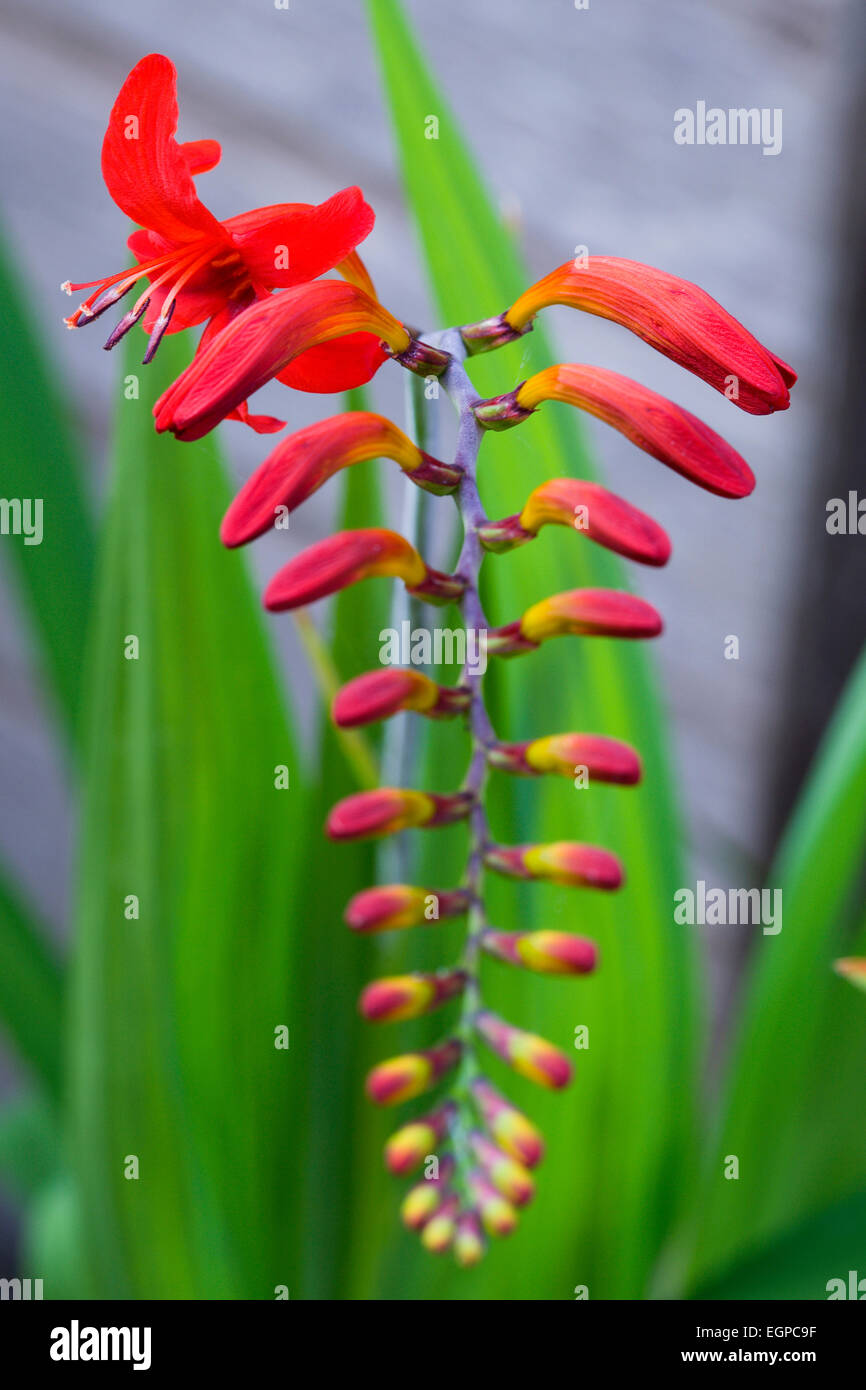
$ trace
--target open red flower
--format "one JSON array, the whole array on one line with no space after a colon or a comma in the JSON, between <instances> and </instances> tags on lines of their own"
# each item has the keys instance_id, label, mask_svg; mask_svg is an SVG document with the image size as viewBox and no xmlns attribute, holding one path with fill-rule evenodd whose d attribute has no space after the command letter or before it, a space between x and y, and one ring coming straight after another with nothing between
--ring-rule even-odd
<instances>
[{"instance_id":1,"label":"open red flower","mask_svg":"<svg viewBox=\"0 0 866 1390\"><path fill-rule=\"evenodd\" d=\"M176 331L209 321L214 332L224 327L239 313L274 290L310 281L335 267L356 284L372 288L354 249L371 231L375 216L358 188L347 188L318 206L301 203L274 204L219 221L198 198L193 176L214 167L222 153L216 140L179 143L175 137L178 115L175 66L166 57L153 53L142 59L126 79L112 109L102 149L102 171L107 188L118 207L142 227L127 240L138 266L89 283L63 285L67 292L93 291L66 321L73 328L92 322L144 279L149 282L107 341L110 348L141 318L150 335L144 361L150 361L165 331ZM339 345L339 364L348 379L362 378L371 350L370 334L360 342ZM304 376L314 382L322 371L320 358L293 366L300 385ZM268 429L283 423L272 421L260 427Z\"/></svg>"}]
</instances>

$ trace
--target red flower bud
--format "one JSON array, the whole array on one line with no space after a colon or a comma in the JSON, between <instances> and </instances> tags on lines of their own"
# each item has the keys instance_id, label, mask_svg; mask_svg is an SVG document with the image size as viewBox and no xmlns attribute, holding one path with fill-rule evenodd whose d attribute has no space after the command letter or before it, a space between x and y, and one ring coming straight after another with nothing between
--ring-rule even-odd
<instances>
[{"instance_id":1,"label":"red flower bud","mask_svg":"<svg viewBox=\"0 0 866 1390\"><path fill-rule=\"evenodd\" d=\"M339 591L366 578L376 576L396 576L402 579L410 591L432 603L446 603L463 594L463 581L428 568L414 547L400 535L384 528L341 532L314 544L285 565L269 583L264 596L265 607L271 611L294 609Z\"/></svg>"},{"instance_id":2,"label":"red flower bud","mask_svg":"<svg viewBox=\"0 0 866 1390\"><path fill-rule=\"evenodd\" d=\"M464 1210L458 1214L453 1244L456 1263L462 1268L472 1267L480 1261L484 1254L484 1239L477 1213L473 1210Z\"/></svg>"},{"instance_id":3,"label":"red flower bud","mask_svg":"<svg viewBox=\"0 0 866 1390\"><path fill-rule=\"evenodd\" d=\"M386 1165L393 1174L401 1176L414 1170L429 1155L435 1151L436 1147L443 1139L456 1112L456 1107L453 1102L447 1102L433 1111L403 1126L395 1132L387 1142L384 1150Z\"/></svg>"},{"instance_id":4,"label":"red flower bud","mask_svg":"<svg viewBox=\"0 0 866 1390\"><path fill-rule=\"evenodd\" d=\"M624 500L597 484L571 478L557 478L544 483L531 493L521 513L497 522L491 522L479 528L479 536L486 549L494 551L509 550L534 538L543 526L553 524L569 527L604 547L635 561L656 566L665 565L670 554L670 542L664 530L651 518Z\"/></svg>"},{"instance_id":5,"label":"red flower bud","mask_svg":"<svg viewBox=\"0 0 866 1390\"><path fill-rule=\"evenodd\" d=\"M289 514L341 469L378 457L393 459L414 482L430 491L440 493L454 490L460 480L460 470L441 464L418 449L398 427L384 417L362 410L328 418L301 430L280 442L240 491L226 513L220 533L223 543L231 548L246 543L270 529L282 508Z\"/></svg>"},{"instance_id":6,"label":"red flower bud","mask_svg":"<svg viewBox=\"0 0 866 1390\"><path fill-rule=\"evenodd\" d=\"M503 1237L512 1233L518 1225L518 1216L512 1205L500 1194L480 1171L472 1170L467 1176L466 1183L485 1229L490 1236Z\"/></svg>"},{"instance_id":7,"label":"red flower bud","mask_svg":"<svg viewBox=\"0 0 866 1390\"><path fill-rule=\"evenodd\" d=\"M462 1050L460 1042L455 1039L450 1039L430 1049L395 1057L374 1067L367 1076L366 1090L370 1099L377 1105L395 1105L419 1095L432 1088L445 1073L456 1065L460 1058Z\"/></svg>"},{"instance_id":8,"label":"red flower bud","mask_svg":"<svg viewBox=\"0 0 866 1390\"><path fill-rule=\"evenodd\" d=\"M789 388L797 380L794 371L765 347L703 290L692 283L655 268L620 258L589 256L585 263L571 260L529 288L503 316L504 322L518 335L545 306L560 304L585 311L621 324L675 362L703 379L749 413L766 414L789 407Z\"/></svg>"},{"instance_id":9,"label":"red flower bud","mask_svg":"<svg viewBox=\"0 0 866 1390\"><path fill-rule=\"evenodd\" d=\"M340 727L353 727L388 718L403 710L411 710L435 718L452 717L468 707L470 693L462 687L441 687L420 671L391 667L382 670L366 672L346 684L335 697L332 710L334 722Z\"/></svg>"},{"instance_id":10,"label":"red flower bud","mask_svg":"<svg viewBox=\"0 0 866 1390\"><path fill-rule=\"evenodd\" d=\"M360 1011L368 1021L385 1022L400 1021L417 1017L432 1011L463 991L467 978L466 972L459 970L444 970L433 973L415 973L376 980L365 988L360 999Z\"/></svg>"},{"instance_id":11,"label":"red flower bud","mask_svg":"<svg viewBox=\"0 0 866 1390\"><path fill-rule=\"evenodd\" d=\"M476 1077L471 1083L471 1091L485 1124L498 1145L526 1167L534 1168L544 1156L544 1140L539 1130L484 1077Z\"/></svg>"},{"instance_id":12,"label":"red flower bud","mask_svg":"<svg viewBox=\"0 0 866 1390\"><path fill-rule=\"evenodd\" d=\"M480 938L480 944L487 953L510 964L523 967L539 973L570 975L590 974L597 966L598 950L594 942L586 938L558 931L508 932L485 928Z\"/></svg>"},{"instance_id":13,"label":"red flower bud","mask_svg":"<svg viewBox=\"0 0 866 1390\"><path fill-rule=\"evenodd\" d=\"M460 792L449 795L437 795L402 789L382 788L351 795L338 803L331 811L326 826L328 835L335 840L376 838L414 827L443 825L466 819L474 802L471 793Z\"/></svg>"},{"instance_id":14,"label":"red flower bud","mask_svg":"<svg viewBox=\"0 0 866 1390\"><path fill-rule=\"evenodd\" d=\"M488 632L487 649L491 655L509 656L532 650L549 638L567 635L590 636L614 636L622 638L647 638L659 635L663 626L661 616L649 603L627 593L613 590L579 589L555 595L534 605L517 621Z\"/></svg>"},{"instance_id":15,"label":"red flower bud","mask_svg":"<svg viewBox=\"0 0 866 1390\"><path fill-rule=\"evenodd\" d=\"M519 1207L526 1205L531 1201L535 1191L535 1184L528 1170L519 1162L504 1152L486 1136L477 1131L470 1134L470 1144L488 1179L508 1201Z\"/></svg>"},{"instance_id":16,"label":"red flower bud","mask_svg":"<svg viewBox=\"0 0 866 1390\"><path fill-rule=\"evenodd\" d=\"M634 749L622 742L605 736L584 734L563 734L515 744L497 744L490 750L489 760L492 765L510 773L521 775L539 775L548 773L575 778L578 769L585 769L589 780L632 786L640 781L642 770L640 758Z\"/></svg>"},{"instance_id":17,"label":"red flower bud","mask_svg":"<svg viewBox=\"0 0 866 1390\"><path fill-rule=\"evenodd\" d=\"M413 1186L406 1195L401 1206L401 1216L404 1223L409 1229L420 1230L451 1196L447 1189L447 1185L453 1175L455 1167L454 1160L450 1155L446 1155L439 1164L439 1176L435 1178L426 1178Z\"/></svg>"},{"instance_id":18,"label":"red flower bud","mask_svg":"<svg viewBox=\"0 0 866 1390\"><path fill-rule=\"evenodd\" d=\"M403 885L389 885L361 891L350 900L343 917L349 927L358 932L369 933L435 923L442 919L461 915L468 909L471 900L469 894L463 890L439 891Z\"/></svg>"},{"instance_id":19,"label":"red flower bud","mask_svg":"<svg viewBox=\"0 0 866 1390\"><path fill-rule=\"evenodd\" d=\"M509 1024L490 1011L483 1010L473 1015L474 1028L493 1051L518 1073L547 1088L560 1089L571 1081L572 1067L565 1055L545 1039Z\"/></svg>"},{"instance_id":20,"label":"red flower bud","mask_svg":"<svg viewBox=\"0 0 866 1390\"><path fill-rule=\"evenodd\" d=\"M540 879L568 886L581 886L614 891L622 885L624 875L620 861L610 852L598 847L575 842L556 842L548 844L507 847L493 844L484 859L489 867L507 876L528 879Z\"/></svg>"}]
</instances>

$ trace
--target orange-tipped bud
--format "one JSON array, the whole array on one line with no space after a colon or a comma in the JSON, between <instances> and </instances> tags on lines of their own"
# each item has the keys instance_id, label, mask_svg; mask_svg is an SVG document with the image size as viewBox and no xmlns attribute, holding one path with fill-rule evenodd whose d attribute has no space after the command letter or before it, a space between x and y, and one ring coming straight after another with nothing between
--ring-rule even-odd
<instances>
[{"instance_id":1,"label":"orange-tipped bud","mask_svg":"<svg viewBox=\"0 0 866 1390\"><path fill-rule=\"evenodd\" d=\"M361 891L351 899L344 913L344 920L352 930L363 933L407 928L418 925L433 924L443 919L462 915L470 905L470 895L464 890L439 891L404 885L389 885Z\"/></svg>"},{"instance_id":2,"label":"orange-tipped bud","mask_svg":"<svg viewBox=\"0 0 866 1390\"><path fill-rule=\"evenodd\" d=\"M626 592L603 590L581 589L555 595L536 604L526 611L519 623L520 636L526 641L536 645L552 637L569 635L641 638L657 636L662 630L662 618L650 604Z\"/></svg>"},{"instance_id":3,"label":"orange-tipped bud","mask_svg":"<svg viewBox=\"0 0 866 1390\"><path fill-rule=\"evenodd\" d=\"M394 1133L385 1144L384 1153L387 1168L396 1176L402 1176L411 1172L421 1164L424 1159L434 1152L444 1137L456 1112L456 1107L453 1102L447 1102L429 1113L403 1126Z\"/></svg>"},{"instance_id":4,"label":"orange-tipped bud","mask_svg":"<svg viewBox=\"0 0 866 1390\"><path fill-rule=\"evenodd\" d=\"M469 815L473 802L472 793L460 792L449 795L434 795L406 789L381 788L375 790L353 794L339 802L331 811L326 824L327 835L336 840L348 840L383 837L413 827L435 827L463 820Z\"/></svg>"},{"instance_id":5,"label":"orange-tipped bud","mask_svg":"<svg viewBox=\"0 0 866 1390\"><path fill-rule=\"evenodd\" d=\"M558 303L606 318L623 325L661 353L709 383L749 413L766 414L789 407L789 388L797 379L792 369L763 345L700 287L661 270L620 258L590 256L583 262L575 260L562 265L525 291L503 316L503 322L518 336L541 309Z\"/></svg>"},{"instance_id":6,"label":"orange-tipped bud","mask_svg":"<svg viewBox=\"0 0 866 1390\"><path fill-rule=\"evenodd\" d=\"M484 1077L477 1077L471 1083L471 1091L487 1128L496 1142L502 1149L528 1168L536 1167L544 1155L544 1138L534 1124L509 1101Z\"/></svg>"},{"instance_id":7,"label":"orange-tipped bud","mask_svg":"<svg viewBox=\"0 0 866 1390\"><path fill-rule=\"evenodd\" d=\"M493 1237L502 1238L512 1233L518 1225L518 1215L514 1208L493 1186L480 1171L474 1170L467 1175L467 1185L486 1232Z\"/></svg>"},{"instance_id":8,"label":"orange-tipped bud","mask_svg":"<svg viewBox=\"0 0 866 1390\"><path fill-rule=\"evenodd\" d=\"M406 1195L401 1205L401 1218L408 1229L419 1230L451 1195L447 1190L447 1185L454 1173L454 1160L450 1155L446 1155L439 1164L439 1176L435 1178L426 1178L413 1186Z\"/></svg>"},{"instance_id":9,"label":"orange-tipped bud","mask_svg":"<svg viewBox=\"0 0 866 1390\"><path fill-rule=\"evenodd\" d=\"M477 1213L473 1210L464 1210L458 1214L453 1244L455 1260L459 1267L466 1268L474 1266L483 1258L485 1247L481 1225Z\"/></svg>"},{"instance_id":10,"label":"orange-tipped bud","mask_svg":"<svg viewBox=\"0 0 866 1390\"><path fill-rule=\"evenodd\" d=\"M436 494L455 490L460 478L460 469L442 464L421 451L398 427L384 417L365 411L354 411L318 422L281 441L239 492L225 515L220 534L225 546L240 546L269 530L277 520L291 513L339 470L378 457L393 459L413 482Z\"/></svg>"},{"instance_id":11,"label":"orange-tipped bud","mask_svg":"<svg viewBox=\"0 0 866 1390\"><path fill-rule=\"evenodd\" d=\"M620 497L597 484L575 479L552 479L532 491L519 517L521 526L534 535L544 526L552 524L572 527L604 547L633 560L655 566L663 566L669 558L671 546L665 531L649 516Z\"/></svg>"},{"instance_id":12,"label":"orange-tipped bud","mask_svg":"<svg viewBox=\"0 0 866 1390\"><path fill-rule=\"evenodd\" d=\"M861 990L866 990L866 958L849 957L836 960L833 967L837 973Z\"/></svg>"},{"instance_id":13,"label":"orange-tipped bud","mask_svg":"<svg viewBox=\"0 0 866 1390\"><path fill-rule=\"evenodd\" d=\"M557 478L544 483L531 493L521 513L503 520L489 523L479 528L479 536L486 549L499 552L511 549L534 538L543 526L553 524L571 528L606 548L638 562L661 567L669 558L671 546L665 531L650 517L624 500L597 484L570 478Z\"/></svg>"},{"instance_id":14,"label":"orange-tipped bud","mask_svg":"<svg viewBox=\"0 0 866 1390\"><path fill-rule=\"evenodd\" d=\"M522 1207L532 1200L535 1190L534 1180L528 1170L518 1161L504 1152L486 1136L476 1131L471 1134L470 1143L474 1153L493 1186L515 1206Z\"/></svg>"},{"instance_id":15,"label":"orange-tipped bud","mask_svg":"<svg viewBox=\"0 0 866 1390\"><path fill-rule=\"evenodd\" d=\"M639 756L629 745L606 736L582 734L563 734L515 744L497 744L489 751L489 760L492 765L510 773L525 775L555 774L572 778L585 775L588 780L632 786L641 780L642 768Z\"/></svg>"},{"instance_id":16,"label":"orange-tipped bud","mask_svg":"<svg viewBox=\"0 0 866 1390\"><path fill-rule=\"evenodd\" d=\"M457 1065L462 1051L460 1042L455 1039L450 1039L432 1048L395 1057L374 1067L367 1076L366 1091L372 1102L378 1105L395 1105L421 1094L432 1088L445 1073Z\"/></svg>"},{"instance_id":17,"label":"orange-tipped bud","mask_svg":"<svg viewBox=\"0 0 866 1390\"><path fill-rule=\"evenodd\" d=\"M433 973L415 973L381 979L370 984L363 991L359 1002L360 1012L368 1021L387 1022L407 1020L431 1012L464 990L467 978L466 972L459 970L444 970Z\"/></svg>"},{"instance_id":18,"label":"orange-tipped bud","mask_svg":"<svg viewBox=\"0 0 866 1390\"><path fill-rule=\"evenodd\" d=\"M620 888L624 877L622 865L615 855L601 848L576 842L556 842L548 844L507 847L494 845L489 848L485 861L489 867L507 876L528 879L540 879L567 886L588 887L611 891Z\"/></svg>"},{"instance_id":19,"label":"orange-tipped bud","mask_svg":"<svg viewBox=\"0 0 866 1390\"><path fill-rule=\"evenodd\" d=\"M611 425L643 451L710 492L733 499L748 495L754 488L755 478L747 463L723 438L684 408L630 379L605 369L576 364L559 364L542 370L508 394L478 403L474 408L477 419L489 429L504 429L520 423L544 401L557 401L582 409Z\"/></svg>"},{"instance_id":20,"label":"orange-tipped bud","mask_svg":"<svg viewBox=\"0 0 866 1390\"><path fill-rule=\"evenodd\" d=\"M459 1199L453 1194L446 1198L438 1209L425 1224L421 1233L421 1243L428 1252L435 1254L444 1253L452 1244L456 1231L456 1222L459 1209Z\"/></svg>"},{"instance_id":21,"label":"orange-tipped bud","mask_svg":"<svg viewBox=\"0 0 866 1390\"><path fill-rule=\"evenodd\" d=\"M559 1089L568 1084L572 1076L572 1065L562 1052L544 1038L513 1026L488 1010L481 1010L472 1017L475 1029L493 1051L518 1073L547 1088Z\"/></svg>"},{"instance_id":22,"label":"orange-tipped bud","mask_svg":"<svg viewBox=\"0 0 866 1390\"><path fill-rule=\"evenodd\" d=\"M354 727L389 718L399 712L411 710L435 718L450 718L469 707L469 691L461 687L442 687L417 670L392 667L365 673L347 683L338 693L333 703L332 714L335 723L342 728Z\"/></svg>"},{"instance_id":23,"label":"orange-tipped bud","mask_svg":"<svg viewBox=\"0 0 866 1390\"><path fill-rule=\"evenodd\" d=\"M275 575L265 591L264 604L271 611L282 611L299 607L339 591L366 578L378 576L394 576L402 579L410 592L432 603L444 604L460 596L465 588L463 581L428 568L414 547L397 533L382 528L342 532L318 542L294 558Z\"/></svg>"},{"instance_id":24,"label":"orange-tipped bud","mask_svg":"<svg viewBox=\"0 0 866 1390\"><path fill-rule=\"evenodd\" d=\"M480 937L480 943L485 952L505 962L540 973L562 975L584 975L592 972L598 964L598 949L593 941L573 934L555 931L508 932L485 928Z\"/></svg>"}]
</instances>

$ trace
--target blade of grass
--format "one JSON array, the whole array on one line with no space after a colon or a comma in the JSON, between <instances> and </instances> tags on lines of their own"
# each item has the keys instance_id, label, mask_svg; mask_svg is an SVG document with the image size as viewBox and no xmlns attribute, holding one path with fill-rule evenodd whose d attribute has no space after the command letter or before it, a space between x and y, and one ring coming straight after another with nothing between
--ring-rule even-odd
<instances>
[{"instance_id":1,"label":"blade of grass","mask_svg":"<svg viewBox=\"0 0 866 1390\"><path fill-rule=\"evenodd\" d=\"M55 1103L59 1100L62 1080L63 980L60 966L48 942L47 928L35 920L11 885L4 870L0 866L0 1024L13 1043L20 1057L44 1086L47 1094Z\"/></svg>"},{"instance_id":2,"label":"blade of grass","mask_svg":"<svg viewBox=\"0 0 866 1390\"><path fill-rule=\"evenodd\" d=\"M862 1186L866 1178L866 1068L866 1013L861 996L831 971L835 957L862 952L866 927L852 940L851 930L862 914L863 867L866 850L866 652L852 674L792 816L768 883L782 892L782 932L763 938L758 946L717 1142L712 1147L699 1207L699 1231L692 1278L704 1283L791 1224ZM737 1155L741 1171L738 1181L724 1180L725 1155Z\"/></svg>"},{"instance_id":3,"label":"blade of grass","mask_svg":"<svg viewBox=\"0 0 866 1390\"><path fill-rule=\"evenodd\" d=\"M4 348L0 363L0 389L4 403L4 424L0 446L0 471L4 499L30 499L42 505L42 538L40 544L25 544L23 535L4 542L36 643L40 664L69 742L75 745L81 693L82 659L92 595L95 540L90 511L84 492L83 472L68 426L67 411L57 387L58 371L47 362L18 289L20 282L4 240L0 239L0 319L4 327Z\"/></svg>"},{"instance_id":4,"label":"blade of grass","mask_svg":"<svg viewBox=\"0 0 866 1390\"><path fill-rule=\"evenodd\" d=\"M767 1248L736 1265L723 1277L698 1287L693 1297L703 1300L826 1300L831 1290L829 1281L842 1279L845 1287L844 1298L849 1297L849 1270L862 1271L866 1266L866 1192L861 1192L821 1212L784 1234Z\"/></svg>"},{"instance_id":5,"label":"blade of grass","mask_svg":"<svg viewBox=\"0 0 866 1390\"><path fill-rule=\"evenodd\" d=\"M118 406L113 487L98 589L99 603L87 683L88 729L71 1037L74 1155L90 1258L100 1296L273 1298L275 1286L296 1283L298 1250L287 1180L303 1077L290 1042L304 1009L290 971L292 931L302 925L292 909L307 802L294 739L243 556L222 549L217 530L229 496L214 438L186 446L154 435L150 403L188 360L190 350L181 336L166 338L152 368L139 369L140 342L130 335L124 394ZM281 1028L289 1028L289 1049L276 1047ZM289 769L289 790L277 789L282 767Z\"/></svg>"}]
</instances>

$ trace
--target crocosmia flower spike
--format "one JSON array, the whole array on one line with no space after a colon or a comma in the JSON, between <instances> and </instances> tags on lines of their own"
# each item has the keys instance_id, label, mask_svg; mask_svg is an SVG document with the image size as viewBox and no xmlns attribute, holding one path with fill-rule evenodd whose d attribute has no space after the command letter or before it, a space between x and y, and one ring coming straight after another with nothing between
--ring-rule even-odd
<instances>
[{"instance_id":1,"label":"crocosmia flower spike","mask_svg":"<svg viewBox=\"0 0 866 1390\"><path fill-rule=\"evenodd\" d=\"M531 284L508 308L484 304L478 321L425 333L411 328L381 300L357 248L373 232L374 215L358 187L348 186L319 205L276 203L221 220L201 202L195 181L221 158L214 140L177 141L176 71L168 58L149 54L128 75L109 118L101 161L106 184L118 207L138 225L128 244L136 265L66 290L85 296L66 322L74 329L95 321L135 288L137 297L108 337L107 348L138 326L149 362L165 333L202 325L193 358L154 405L154 428L184 442L199 439L227 419L241 419L263 434L283 427L276 417L250 415L248 398L274 380L291 392L334 393L369 382L380 372L416 376L410 430L369 409L334 413L281 439L254 471L226 511L220 534L225 547L239 547L267 534L288 546L262 600L273 615L288 614L372 578L399 580L413 601L448 609L467 654L457 678L447 683L412 654L400 667L374 662L380 634L370 629L370 669L342 684L327 677L333 719L347 748L364 744L356 729L388 719L388 738L424 720L442 721L439 736L466 740L465 772L429 790L415 788L410 758L391 760L399 785L365 785L331 808L325 828L336 864L343 843L451 827L443 836L465 844L464 868L434 887L412 881L371 884L351 897L343 918L355 937L453 924L426 943L451 941L461 925L462 945L448 960L408 962L411 935L398 973L374 980L360 993L359 1013L385 1035L393 1024L417 1032L367 1073L366 1095L376 1106L395 1107L425 1097L419 1109L405 1116L385 1144L385 1167L397 1178L416 1176L400 1207L403 1221L430 1254L446 1254L467 1270L485 1256L488 1240L510 1235L534 1193L545 1141L535 1123L485 1076L484 1063L558 1093L573 1079L567 1029L548 1039L533 1032L530 1002L515 1020L499 1015L487 997L508 969L545 976L550 990L592 990L601 959L594 940L522 910L488 916L489 876L588 892L617 893L626 869L611 848L568 838L503 845L492 832L487 807L509 778L560 777L588 790L586 813L591 818L596 783L627 797L643 777L640 755L617 730L495 729L485 698L487 664L532 656L552 638L641 641L659 636L664 623L656 607L624 588L585 585L554 594L527 592L524 609L489 622L482 599L481 566L514 564L509 552L537 541L538 554L554 543L545 527L567 528L629 562L660 568L672 557L671 539L653 518L598 482L569 476L545 478L516 499L519 510L500 519L488 517L478 487L480 455L491 432L525 428L529 456L535 412L569 406L603 421L651 458L720 500L744 499L757 484L752 468L726 440L688 410L614 370L589 363L549 363L522 381L504 374L497 393L481 400L466 370L466 358L518 340L555 304L611 320L754 416L787 409L797 374L703 289L669 271L601 254L570 260ZM298 549L286 524L293 513L343 470L388 459L424 513L415 538L362 522ZM443 457L421 448L424 403L444 393L457 415L456 446ZM447 509L456 508L464 539L451 570L436 569L427 557L448 555ZM839 975L866 988L863 960L837 961ZM434 1012L442 1027L433 1046L421 1020ZM575 541L585 568L604 557Z\"/></svg>"}]
</instances>

